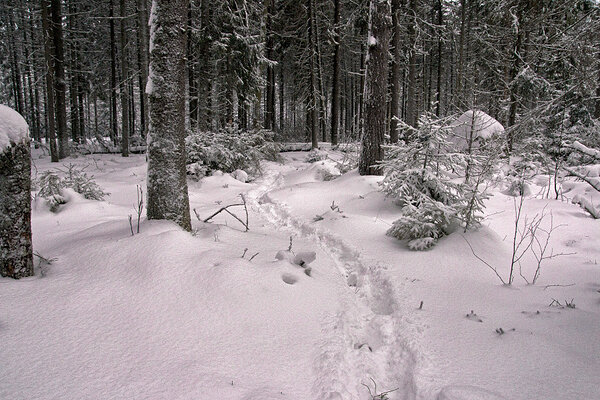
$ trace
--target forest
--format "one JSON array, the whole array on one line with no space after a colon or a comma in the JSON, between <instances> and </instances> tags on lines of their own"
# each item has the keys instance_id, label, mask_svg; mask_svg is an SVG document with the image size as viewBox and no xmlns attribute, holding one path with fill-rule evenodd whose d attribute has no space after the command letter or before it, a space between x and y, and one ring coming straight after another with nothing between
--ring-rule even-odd
<instances>
[{"instance_id":1,"label":"forest","mask_svg":"<svg viewBox=\"0 0 600 400\"><path fill-rule=\"evenodd\" d=\"M258 128L273 130L278 141L324 141L334 144L359 140L365 117L365 84L375 79L384 87L384 135L392 143L398 140L397 120L416 127L419 116L426 112L442 117L480 108L507 128L508 149L536 135L542 141L573 129L589 137L592 121L600 117L598 6L595 1L473 0L447 1L397 0L385 2L330 0L233 0L214 2L192 0L188 2L186 62L186 128L192 131L220 130L231 123L243 130ZM143 143L148 129L148 100L146 92L149 56L148 0L83 1L44 1L16 0L2 3L0 100L25 116L35 140L54 148L52 137L59 139L55 158L67 156L70 145L105 136L126 154L129 146ZM365 76L369 45L367 40L370 7L383 18L377 23L383 60L375 78Z\"/></svg>"},{"instance_id":2,"label":"forest","mask_svg":"<svg viewBox=\"0 0 600 400\"><path fill-rule=\"evenodd\" d=\"M554 400L599 398L600 354L600 2L593 0L0 0L0 399L83 399Z\"/></svg>"}]
</instances>

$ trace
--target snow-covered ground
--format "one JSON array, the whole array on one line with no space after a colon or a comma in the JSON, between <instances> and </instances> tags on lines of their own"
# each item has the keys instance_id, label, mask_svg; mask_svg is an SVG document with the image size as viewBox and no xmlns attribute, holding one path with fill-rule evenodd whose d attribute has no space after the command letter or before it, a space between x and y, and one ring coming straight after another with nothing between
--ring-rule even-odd
<instances>
[{"instance_id":1,"label":"snow-covered ground","mask_svg":"<svg viewBox=\"0 0 600 400\"><path fill-rule=\"evenodd\" d=\"M54 261L33 277L20 280L0 279L0 399L370 399L372 394L390 391L388 399L600 399L600 222L570 202L530 198L524 202L524 212L530 219L546 207L557 227L549 242L555 253L576 253L544 261L537 284L528 286L518 274L512 287L503 286L491 270L473 256L467 243L505 278L509 270L513 227L513 198L497 192L487 203L487 219L478 231L451 234L426 253L408 251L406 244L384 235L399 209L378 191L378 177L360 177L355 170L329 181L336 168L331 160L307 164L305 152L288 152L284 164L266 163L264 177L245 184L223 173L189 184L190 205L204 219L223 206L238 202L243 192L249 207L249 231L231 217L220 214L209 224L195 220L193 236L167 221L141 221L140 233L132 236L128 216L132 214L135 228L136 184L145 189L145 156L94 155L65 160L83 167L110 196L98 203L68 191L70 201L52 214L42 200L34 201L32 218L35 253ZM304 266L274 257L291 246L292 254L315 250L317 259ZM582 184L568 183L564 194L595 195ZM54 167L47 157L35 157L34 175ZM524 258L522 274L529 279L535 271L535 259ZM537 193L547 181L541 176L531 193ZM243 207L230 209L244 220ZM342 157L329 150L330 159Z\"/></svg>"}]
</instances>

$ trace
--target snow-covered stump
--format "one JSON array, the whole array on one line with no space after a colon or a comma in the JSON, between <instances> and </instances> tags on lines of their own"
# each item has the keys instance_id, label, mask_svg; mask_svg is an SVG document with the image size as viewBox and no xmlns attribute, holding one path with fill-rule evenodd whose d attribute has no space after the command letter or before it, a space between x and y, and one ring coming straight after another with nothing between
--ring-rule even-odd
<instances>
[{"instance_id":1,"label":"snow-covered stump","mask_svg":"<svg viewBox=\"0 0 600 400\"><path fill-rule=\"evenodd\" d=\"M31 236L31 158L27 123L20 114L8 107L0 105L0 275L17 279L34 275Z\"/></svg>"}]
</instances>

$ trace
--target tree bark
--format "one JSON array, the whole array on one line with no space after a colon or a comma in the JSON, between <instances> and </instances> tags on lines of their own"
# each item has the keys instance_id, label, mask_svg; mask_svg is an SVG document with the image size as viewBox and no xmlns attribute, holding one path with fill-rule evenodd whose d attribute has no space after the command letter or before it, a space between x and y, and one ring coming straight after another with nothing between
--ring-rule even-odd
<instances>
[{"instance_id":1,"label":"tree bark","mask_svg":"<svg viewBox=\"0 0 600 400\"><path fill-rule=\"evenodd\" d=\"M417 101L416 86L417 84L416 69L417 56L416 51L416 37L417 15L417 0L410 0L410 9L408 10L410 17L410 21L408 25L409 49L408 64L407 91L406 110L406 123L414 127L417 125Z\"/></svg>"},{"instance_id":2,"label":"tree bark","mask_svg":"<svg viewBox=\"0 0 600 400\"><path fill-rule=\"evenodd\" d=\"M331 145L338 145L338 140L340 120L340 80L341 60L340 45L341 37L339 33L340 27L340 0L334 0L333 40L334 42L333 67L332 88L331 117Z\"/></svg>"},{"instance_id":3,"label":"tree bark","mask_svg":"<svg viewBox=\"0 0 600 400\"><path fill-rule=\"evenodd\" d=\"M67 130L66 95L66 85L64 69L64 45L62 23L62 19L61 0L51 0L51 11L53 40L54 56L54 78L55 108L57 127L57 131L59 150L59 158L62 159L68 156L70 152L69 147L69 142Z\"/></svg>"},{"instance_id":4,"label":"tree bark","mask_svg":"<svg viewBox=\"0 0 600 400\"><path fill-rule=\"evenodd\" d=\"M391 20L390 16L391 10L389 0L371 0L370 7L369 23L370 29L367 42L368 48L364 102L365 106L365 116L364 129L362 137L359 171L359 175L381 175L382 171L376 164L384 158L383 148L386 125L386 103L388 72L388 53L390 36Z\"/></svg>"},{"instance_id":5,"label":"tree bark","mask_svg":"<svg viewBox=\"0 0 600 400\"><path fill-rule=\"evenodd\" d=\"M46 101L47 129L47 139L50 148L51 162L59 162L59 156L56 142L54 96L54 58L51 40L52 35L50 25L49 7L50 5L48 0L41 0L42 20L42 24L44 36L44 57L46 68L46 89L47 97Z\"/></svg>"},{"instance_id":6,"label":"tree bark","mask_svg":"<svg viewBox=\"0 0 600 400\"><path fill-rule=\"evenodd\" d=\"M31 233L31 160L29 140L27 136L23 142L10 144L4 148L0 148L0 276L9 277L16 279L34 275L32 252ZM0 111L5 115L11 112L17 115L17 112L5 106L0 106ZM18 117L10 116L11 120L18 118L22 119L22 123L26 128L26 122L19 114ZM5 128L3 120L1 125Z\"/></svg>"},{"instance_id":7,"label":"tree bark","mask_svg":"<svg viewBox=\"0 0 600 400\"><path fill-rule=\"evenodd\" d=\"M390 140L392 144L398 142L398 120L400 117L400 94L402 86L401 79L401 65L400 61L401 55L401 30L402 28L400 24L401 0L392 0L392 21L393 37L392 41L393 51L391 82L391 87Z\"/></svg>"},{"instance_id":8,"label":"tree bark","mask_svg":"<svg viewBox=\"0 0 600 400\"><path fill-rule=\"evenodd\" d=\"M146 93L146 88L148 77L148 47L149 43L148 32L148 21L147 0L137 0L138 14L138 62L140 71L139 76L140 104L140 111L141 133L142 137L145 139L148 131L148 96Z\"/></svg>"},{"instance_id":9,"label":"tree bark","mask_svg":"<svg viewBox=\"0 0 600 400\"><path fill-rule=\"evenodd\" d=\"M319 128L319 113L318 106L320 102L318 91L317 72L317 54L315 13L313 0L308 0L308 8L307 6L309 20L308 31L310 58L310 78L311 90L308 105L308 112L310 115L310 124L309 129L311 136L311 148L314 149L318 148Z\"/></svg>"},{"instance_id":10,"label":"tree bark","mask_svg":"<svg viewBox=\"0 0 600 400\"><path fill-rule=\"evenodd\" d=\"M151 15L151 34L153 38L153 46L150 50L150 74L149 85L150 127L148 143L148 202L147 213L148 219L167 219L175 222L187 231L191 231L191 224L186 176L185 127L185 96L186 74L185 58L186 50L187 0L154 0Z\"/></svg>"},{"instance_id":11,"label":"tree bark","mask_svg":"<svg viewBox=\"0 0 600 400\"><path fill-rule=\"evenodd\" d=\"M120 91L121 97L122 119L121 155L124 157L129 157L130 118L129 111L129 94L128 90L129 74L129 68L128 64L129 60L127 48L127 34L126 11L125 0L120 0L120 43L121 61L121 78Z\"/></svg>"},{"instance_id":12,"label":"tree bark","mask_svg":"<svg viewBox=\"0 0 600 400\"><path fill-rule=\"evenodd\" d=\"M110 96L111 120L110 124L111 128L111 138L114 144L116 145L118 141L118 121L117 98L117 73L116 44L115 26L114 17L114 1L110 0L109 5L109 20L110 42L111 71L110 82Z\"/></svg>"},{"instance_id":13,"label":"tree bark","mask_svg":"<svg viewBox=\"0 0 600 400\"><path fill-rule=\"evenodd\" d=\"M264 125L266 129L275 130L276 121L275 108L275 75L273 63L268 63L266 70L266 91L265 114L265 121ZM271 62L274 62L274 39L272 29L272 20L274 12L274 0L265 0L264 7L265 5L266 20L265 29L266 33L265 54L266 58Z\"/></svg>"}]
</instances>

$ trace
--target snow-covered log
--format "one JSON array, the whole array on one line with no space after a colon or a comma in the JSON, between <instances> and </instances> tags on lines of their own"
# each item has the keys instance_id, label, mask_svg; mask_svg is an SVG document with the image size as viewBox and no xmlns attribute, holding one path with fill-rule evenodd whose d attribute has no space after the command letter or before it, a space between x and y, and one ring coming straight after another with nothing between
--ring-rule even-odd
<instances>
[{"instance_id":1,"label":"snow-covered log","mask_svg":"<svg viewBox=\"0 0 600 400\"><path fill-rule=\"evenodd\" d=\"M17 279L33 275L33 266L31 236L31 160L28 125L21 115L7 106L0 105L0 275Z\"/></svg>"},{"instance_id":2,"label":"snow-covered log","mask_svg":"<svg viewBox=\"0 0 600 400\"><path fill-rule=\"evenodd\" d=\"M600 151L586 146L578 141L575 141L571 144L566 144L565 146L580 152L581 153L589 156L594 158L595 159L600 160Z\"/></svg>"}]
</instances>

